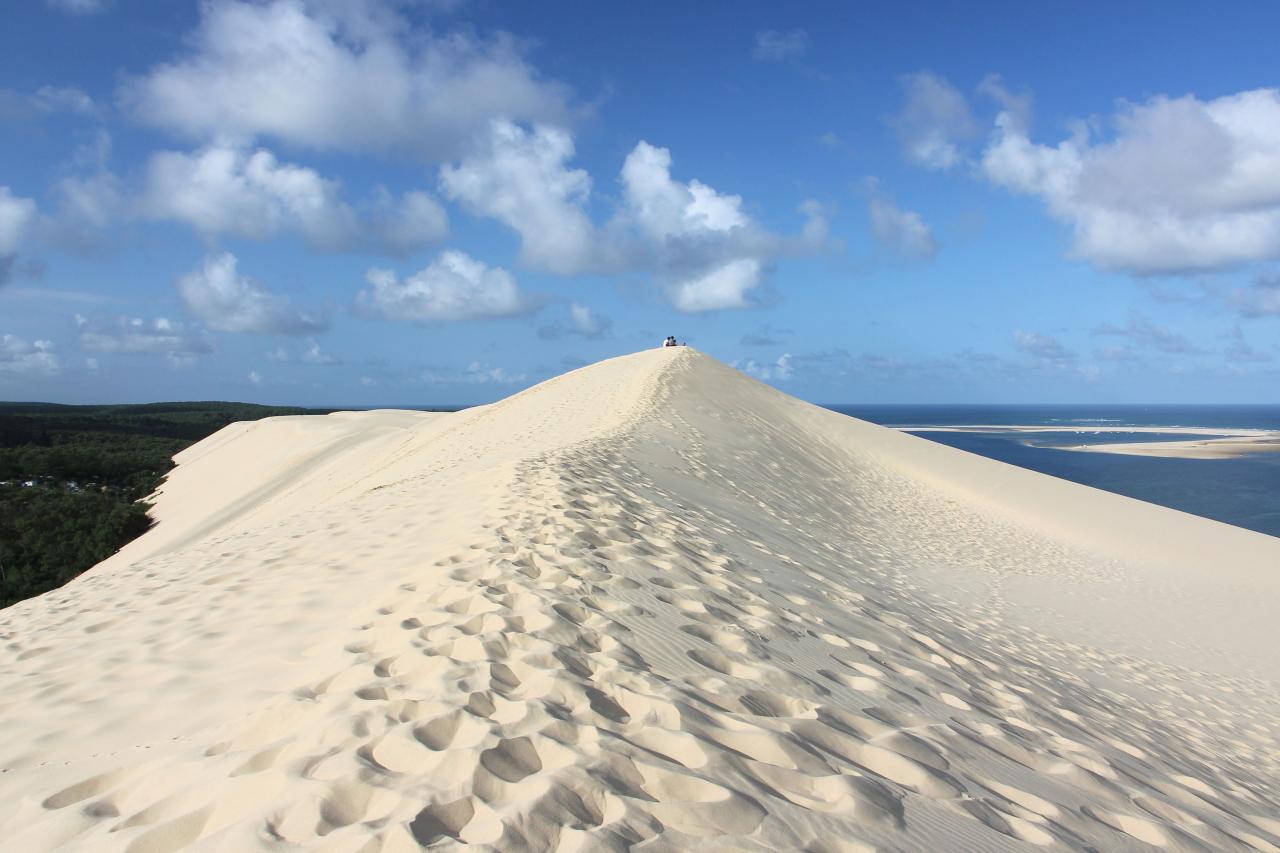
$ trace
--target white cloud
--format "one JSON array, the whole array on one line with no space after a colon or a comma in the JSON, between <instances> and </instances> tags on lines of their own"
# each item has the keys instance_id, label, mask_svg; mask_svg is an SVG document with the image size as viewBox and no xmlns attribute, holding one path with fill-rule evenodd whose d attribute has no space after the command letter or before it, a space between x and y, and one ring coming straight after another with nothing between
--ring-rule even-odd
<instances>
[{"instance_id":1,"label":"white cloud","mask_svg":"<svg viewBox=\"0 0 1280 853\"><path fill-rule=\"evenodd\" d=\"M264 378L256 371L251 371L247 374L247 378L250 383L256 386L261 384Z\"/></svg>"},{"instance_id":2,"label":"white cloud","mask_svg":"<svg viewBox=\"0 0 1280 853\"><path fill-rule=\"evenodd\" d=\"M759 285L763 268L760 257L779 251L779 241L759 229L743 211L741 196L723 194L695 179L685 184L671 178L671 152L641 141L628 156L621 171L625 208L613 224L638 231L673 305L683 312L698 312L749 307L749 293Z\"/></svg>"},{"instance_id":3,"label":"white cloud","mask_svg":"<svg viewBox=\"0 0 1280 853\"><path fill-rule=\"evenodd\" d=\"M179 220L207 234L227 233L260 240L291 226L302 232L314 244L329 244L355 230L354 214L340 201L338 185L307 168L279 163L271 152L262 149L251 153L232 147L212 146L192 154L171 151L159 152L151 157L142 205L146 216Z\"/></svg>"},{"instance_id":4,"label":"white cloud","mask_svg":"<svg viewBox=\"0 0 1280 853\"><path fill-rule=\"evenodd\" d=\"M672 301L678 310L691 313L747 307L750 303L747 297L749 292L759 284L761 271L759 262L753 259L744 258L731 261L700 276L688 278L672 286L670 293Z\"/></svg>"},{"instance_id":5,"label":"white cloud","mask_svg":"<svg viewBox=\"0 0 1280 853\"><path fill-rule=\"evenodd\" d=\"M420 378L425 383L434 385L455 384L516 384L526 380L526 374L510 372L504 368L491 366L474 360L463 370L447 368L429 368L421 373Z\"/></svg>"},{"instance_id":6,"label":"white cloud","mask_svg":"<svg viewBox=\"0 0 1280 853\"><path fill-rule=\"evenodd\" d=\"M671 178L671 152L641 140L630 153L621 168L622 199L610 221L598 228L586 214L592 182L586 172L568 167L574 148L568 132L539 126L529 132L509 122L495 122L477 150L458 165L441 168L441 184L445 195L461 202L472 212L499 220L520 234L522 264L559 273L615 273L632 270L651 272L674 305L684 311L703 311L750 306L750 293L759 283L768 258L787 252L809 252L821 247L827 232L823 210L812 202L801 207L807 218L804 238L787 240L763 231L744 211L741 196L721 193L696 179L685 183Z\"/></svg>"},{"instance_id":7,"label":"white cloud","mask_svg":"<svg viewBox=\"0 0 1280 853\"><path fill-rule=\"evenodd\" d=\"M526 264L559 273L580 272L591 265L593 226L583 210L592 184L586 171L565 167L575 152L572 138L566 131L538 125L531 133L505 120L492 122L481 146L456 166L444 166L440 173L441 184L447 197L460 202L472 213L498 219L522 236L521 261Z\"/></svg>"},{"instance_id":8,"label":"white cloud","mask_svg":"<svg viewBox=\"0 0 1280 853\"><path fill-rule=\"evenodd\" d=\"M260 3L214 0L203 5L202 19L190 42L193 52L127 83L122 92L123 103L143 120L203 141L273 137L294 145L346 151L400 149L428 158L450 159L494 117L563 124L569 115L564 87L541 80L511 39L480 40L462 33L402 38L392 15L354 14L347 4L308 4L295 0Z\"/></svg>"},{"instance_id":9,"label":"white cloud","mask_svg":"<svg viewBox=\"0 0 1280 853\"><path fill-rule=\"evenodd\" d=\"M51 341L45 340L30 342L10 334L0 335L0 376L9 375L53 375L60 372L60 364Z\"/></svg>"},{"instance_id":10,"label":"white cloud","mask_svg":"<svg viewBox=\"0 0 1280 853\"><path fill-rule=\"evenodd\" d=\"M791 378L793 373L793 369L791 365L791 354L785 353L778 358L774 365L774 373L776 378L780 380L786 380Z\"/></svg>"},{"instance_id":11,"label":"white cloud","mask_svg":"<svg viewBox=\"0 0 1280 853\"><path fill-rule=\"evenodd\" d=\"M868 210L871 232L877 242L894 252L906 257L932 260L937 250L937 245L931 230L919 213L900 208L889 198L876 189L868 202Z\"/></svg>"},{"instance_id":12,"label":"white cloud","mask_svg":"<svg viewBox=\"0 0 1280 853\"><path fill-rule=\"evenodd\" d=\"M987 178L1013 191L1040 197L1051 215L1072 228L1074 255L1098 267L1138 274L1178 274L1215 270L1280 257L1280 89L1258 89L1204 101L1190 95L1179 98L1156 96L1141 104L1122 103L1108 124L1114 132L1104 139L1080 123L1071 136L1052 147L1032 142L1017 111L1002 111L981 163Z\"/></svg>"},{"instance_id":13,"label":"white cloud","mask_svg":"<svg viewBox=\"0 0 1280 853\"><path fill-rule=\"evenodd\" d=\"M909 161L930 169L940 170L954 167L964 160L963 145L979 135L980 130L963 95L945 79L924 70L899 78L905 93L905 102L901 111L888 121L898 134L905 155Z\"/></svg>"},{"instance_id":14,"label":"white cloud","mask_svg":"<svg viewBox=\"0 0 1280 853\"><path fill-rule=\"evenodd\" d=\"M594 338L602 336L612 324L611 320L600 315L588 306L572 303L569 308L570 318L570 331L587 338Z\"/></svg>"},{"instance_id":15,"label":"white cloud","mask_svg":"<svg viewBox=\"0 0 1280 853\"><path fill-rule=\"evenodd\" d=\"M722 195L696 179L686 184L673 180L670 173L672 160L669 150L640 141L625 160L621 175L629 215L650 235L659 239L680 238L718 232L725 232L747 225L747 220L741 210L741 197L734 195Z\"/></svg>"},{"instance_id":16,"label":"white cloud","mask_svg":"<svg viewBox=\"0 0 1280 853\"><path fill-rule=\"evenodd\" d=\"M402 280L394 272L384 269L370 269L365 277L368 287L357 295L357 304L365 310L389 319L422 322L453 321L508 316L526 311L531 305L519 294L514 277L506 270L489 266L459 251L445 251L424 269Z\"/></svg>"},{"instance_id":17,"label":"white cloud","mask_svg":"<svg viewBox=\"0 0 1280 853\"><path fill-rule=\"evenodd\" d=\"M308 346L301 355L301 359L304 363L322 365L333 365L342 364L341 360L327 352L323 351L317 340L313 339L309 341Z\"/></svg>"},{"instance_id":18,"label":"white cloud","mask_svg":"<svg viewBox=\"0 0 1280 853\"><path fill-rule=\"evenodd\" d=\"M568 323L554 322L541 326L538 331L539 337L551 340L559 339L567 333L591 339L603 337L612 325L612 320L602 316L588 306L575 302L568 306Z\"/></svg>"},{"instance_id":19,"label":"white cloud","mask_svg":"<svg viewBox=\"0 0 1280 853\"><path fill-rule=\"evenodd\" d=\"M237 259L230 252L206 257L201 268L178 279L177 288L187 309L212 329L231 332L254 332L293 335L311 334L326 329L328 324L324 317L295 308L287 298L271 293L258 283L237 273Z\"/></svg>"},{"instance_id":20,"label":"white cloud","mask_svg":"<svg viewBox=\"0 0 1280 853\"><path fill-rule=\"evenodd\" d=\"M1030 127L1033 99L1029 91L1018 93L1012 92L1005 84L1002 77L997 74L989 74L979 83L978 92L995 101L1001 109L1016 126L1026 129Z\"/></svg>"},{"instance_id":21,"label":"white cloud","mask_svg":"<svg viewBox=\"0 0 1280 853\"><path fill-rule=\"evenodd\" d=\"M790 353L785 353L772 363L761 364L750 358L743 367L743 371L754 377L763 381L785 381L791 379L794 374L794 370Z\"/></svg>"},{"instance_id":22,"label":"white cloud","mask_svg":"<svg viewBox=\"0 0 1280 853\"><path fill-rule=\"evenodd\" d=\"M757 32L752 54L755 59L769 61L782 61L802 58L808 50L808 36L804 30L797 29L786 32L768 30Z\"/></svg>"},{"instance_id":23,"label":"white cloud","mask_svg":"<svg viewBox=\"0 0 1280 853\"><path fill-rule=\"evenodd\" d=\"M401 255L438 241L447 232L447 216L438 203L424 192L408 192L398 201L383 189L374 200L368 223L342 200L340 183L323 177L310 168L281 162L265 148L250 152L235 146L211 145L191 154L169 151L152 155L140 207L147 218L180 220L207 235L228 234L251 239L265 239L285 230L297 231L314 247L325 251L372 250Z\"/></svg>"},{"instance_id":24,"label":"white cloud","mask_svg":"<svg viewBox=\"0 0 1280 853\"><path fill-rule=\"evenodd\" d=\"M84 351L109 354L122 353L162 355L174 366L188 365L200 356L213 352L213 342L203 331L163 317L152 319L121 317L112 319L102 318L89 318L77 314L74 319L77 327L79 345Z\"/></svg>"},{"instance_id":25,"label":"white cloud","mask_svg":"<svg viewBox=\"0 0 1280 853\"><path fill-rule=\"evenodd\" d=\"M14 195L8 186L0 186L0 286L7 282L15 257L22 246L26 235L37 214L37 208L34 201Z\"/></svg>"},{"instance_id":26,"label":"white cloud","mask_svg":"<svg viewBox=\"0 0 1280 853\"><path fill-rule=\"evenodd\" d=\"M321 365L335 365L343 363L340 359L323 350L318 341L312 337L307 343L305 349L301 349L296 355L297 359L303 363ZM283 346L277 346L263 353L263 355L268 361L281 363L290 362L295 358L295 354Z\"/></svg>"},{"instance_id":27,"label":"white cloud","mask_svg":"<svg viewBox=\"0 0 1280 853\"><path fill-rule=\"evenodd\" d=\"M96 229L105 228L125 216L127 203L121 182L118 177L110 172L104 170L87 176L66 176L55 183L55 190L61 201L58 217L63 228L73 230L85 226ZM68 235L75 242L88 242L87 235L81 233Z\"/></svg>"},{"instance_id":28,"label":"white cloud","mask_svg":"<svg viewBox=\"0 0 1280 853\"><path fill-rule=\"evenodd\" d=\"M819 201L812 199L807 199L799 205L798 210L805 218L802 234L803 240L815 247L820 247L827 243L829 238L828 208Z\"/></svg>"}]
</instances>

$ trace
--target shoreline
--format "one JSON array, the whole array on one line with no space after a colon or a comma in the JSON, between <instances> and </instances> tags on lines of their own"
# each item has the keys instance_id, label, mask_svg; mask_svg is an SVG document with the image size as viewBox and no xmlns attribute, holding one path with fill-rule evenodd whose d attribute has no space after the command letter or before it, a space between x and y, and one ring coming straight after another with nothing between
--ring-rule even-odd
<instances>
[{"instance_id":1,"label":"shoreline","mask_svg":"<svg viewBox=\"0 0 1280 853\"><path fill-rule=\"evenodd\" d=\"M941 426L896 426L892 428L908 433L931 432L1060 432L1096 434L1101 433L1141 433L1164 434L1206 435L1233 437L1280 436L1276 431L1256 428L1229 428L1165 426L1079 426L1027 425L945 425Z\"/></svg>"},{"instance_id":2,"label":"shoreline","mask_svg":"<svg viewBox=\"0 0 1280 853\"><path fill-rule=\"evenodd\" d=\"M1217 439L1199 440L1090 444L1052 448L1062 450L1153 457L1196 459L1215 459L1236 458L1267 453L1280 452L1280 434L1270 433L1259 436L1234 436Z\"/></svg>"},{"instance_id":3,"label":"shoreline","mask_svg":"<svg viewBox=\"0 0 1280 853\"><path fill-rule=\"evenodd\" d=\"M1109 442L1072 445L1039 445L1024 441L1024 445L1046 449L1152 457L1196 459L1204 460L1234 458L1276 452L1280 452L1280 432L1253 428L1167 427L1141 426L1100 426L1080 427L1025 425L955 425L951 426L895 427L899 431L912 434L934 432L979 433L1015 433L1060 432L1094 435L1103 434L1171 434L1203 437L1178 440L1160 440L1144 442Z\"/></svg>"}]
</instances>

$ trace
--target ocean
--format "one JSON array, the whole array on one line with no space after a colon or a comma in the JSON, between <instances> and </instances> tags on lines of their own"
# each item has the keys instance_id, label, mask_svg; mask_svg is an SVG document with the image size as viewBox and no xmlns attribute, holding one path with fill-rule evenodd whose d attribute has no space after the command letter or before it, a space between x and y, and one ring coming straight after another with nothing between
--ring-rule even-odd
<instances>
[{"instance_id":1,"label":"ocean","mask_svg":"<svg viewBox=\"0 0 1280 853\"><path fill-rule=\"evenodd\" d=\"M1023 425L1078 428L1081 432L921 432L920 437L1027 469L1280 537L1280 453L1267 453L1230 459L1174 459L1059 450L1055 445L1192 438L1187 435L1142 433L1089 434L1089 427L1193 427L1280 430L1280 405L1155 405L1133 406L1111 405L827 405L828 409L886 426Z\"/></svg>"}]
</instances>

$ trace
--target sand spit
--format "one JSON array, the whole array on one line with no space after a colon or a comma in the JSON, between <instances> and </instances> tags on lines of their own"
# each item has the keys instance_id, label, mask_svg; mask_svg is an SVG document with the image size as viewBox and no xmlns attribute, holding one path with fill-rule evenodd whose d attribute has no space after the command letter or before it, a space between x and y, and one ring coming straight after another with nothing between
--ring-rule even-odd
<instances>
[{"instance_id":1,"label":"sand spit","mask_svg":"<svg viewBox=\"0 0 1280 853\"><path fill-rule=\"evenodd\" d=\"M1023 471L801 403L685 347L612 359L563 376L493 405L444 416L380 413L235 425L187 451L161 499L157 529L65 588L0 612L0 848L7 850L255 850L407 851L420 849L563 850L1280 850L1280 659L1273 653L1280 600L1280 540Z\"/></svg>"},{"instance_id":2,"label":"sand spit","mask_svg":"<svg viewBox=\"0 0 1280 853\"><path fill-rule=\"evenodd\" d=\"M1017 425L947 425L943 426L912 426L894 427L901 431L911 433L940 432L1059 432L1086 434L1127 433L1136 434L1174 434L1211 436L1276 437L1275 431L1252 428L1224 428L1175 426L1163 427L1117 426L1105 426Z\"/></svg>"},{"instance_id":3,"label":"sand spit","mask_svg":"<svg viewBox=\"0 0 1280 853\"><path fill-rule=\"evenodd\" d=\"M1280 452L1280 434L1270 432L1258 436L1228 437L1215 439L1120 443L1107 443L1066 446L1057 449L1087 452L1098 452L1129 455L1195 459L1216 459L1235 458L1263 453Z\"/></svg>"}]
</instances>

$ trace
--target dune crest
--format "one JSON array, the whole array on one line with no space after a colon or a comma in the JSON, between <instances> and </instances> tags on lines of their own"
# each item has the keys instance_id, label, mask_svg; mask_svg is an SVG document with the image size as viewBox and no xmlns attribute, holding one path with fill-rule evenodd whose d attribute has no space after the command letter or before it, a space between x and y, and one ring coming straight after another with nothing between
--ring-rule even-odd
<instances>
[{"instance_id":1,"label":"dune crest","mask_svg":"<svg viewBox=\"0 0 1280 853\"><path fill-rule=\"evenodd\" d=\"M185 452L159 500L157 528L67 587L0 612L0 850L281 850L401 851L469 845L488 850L773 850L1280 849L1280 669L1273 648L1280 589L1280 540L1005 466L804 404L686 347L637 353L574 371L489 406L452 414L362 413L234 425Z\"/></svg>"}]
</instances>

